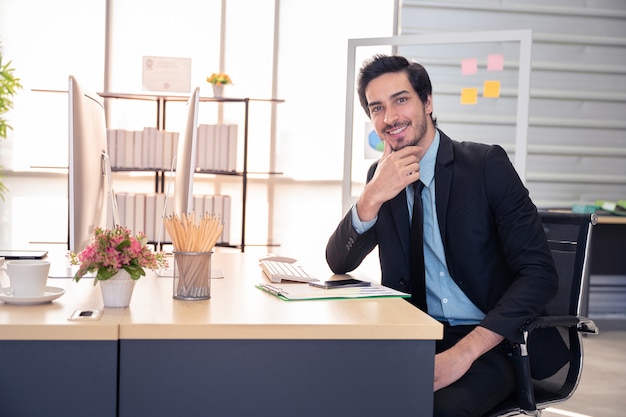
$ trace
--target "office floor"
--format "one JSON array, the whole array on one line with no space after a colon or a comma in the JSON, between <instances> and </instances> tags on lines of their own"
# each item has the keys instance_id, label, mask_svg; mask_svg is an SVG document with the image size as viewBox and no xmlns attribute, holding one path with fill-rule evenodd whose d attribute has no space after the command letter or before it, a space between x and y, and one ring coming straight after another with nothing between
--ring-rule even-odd
<instances>
[{"instance_id":1,"label":"office floor","mask_svg":"<svg viewBox=\"0 0 626 417\"><path fill-rule=\"evenodd\" d=\"M624 393L626 389L626 362L623 357L626 346L626 330L606 330L601 330L600 334L586 337L583 343L584 353L583 374L579 386L572 398L562 404L555 406L555 410L544 412L543 417L571 416L590 417L622 417L626 408L626 397ZM578 414L569 414L565 412L574 413Z\"/></svg>"}]
</instances>

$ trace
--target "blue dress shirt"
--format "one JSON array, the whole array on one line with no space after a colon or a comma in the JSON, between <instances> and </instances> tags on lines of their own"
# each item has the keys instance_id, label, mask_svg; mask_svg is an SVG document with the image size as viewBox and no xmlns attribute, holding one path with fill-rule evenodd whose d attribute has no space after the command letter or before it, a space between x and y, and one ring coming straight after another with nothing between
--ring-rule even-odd
<instances>
[{"instance_id":1,"label":"blue dress shirt","mask_svg":"<svg viewBox=\"0 0 626 417\"><path fill-rule=\"evenodd\" d=\"M422 200L424 211L424 258L425 264L428 314L439 321L447 321L451 325L478 324L486 315L476 307L456 284L451 277L447 267L444 248L438 225L435 201L435 163L440 141L440 135L437 129L434 140L420 162L420 179L425 184L422 193ZM352 220L357 233L361 234L370 229L376 222L377 218L367 222L361 222L356 211L356 206L352 206ZM406 191L409 216L411 216L414 196L413 187L407 186Z\"/></svg>"}]
</instances>

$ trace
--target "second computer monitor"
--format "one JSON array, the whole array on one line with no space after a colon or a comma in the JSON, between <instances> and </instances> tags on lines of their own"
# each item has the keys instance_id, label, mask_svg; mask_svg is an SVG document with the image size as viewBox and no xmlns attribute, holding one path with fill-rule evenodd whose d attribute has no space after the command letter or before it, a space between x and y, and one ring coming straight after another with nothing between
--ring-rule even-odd
<instances>
[{"instance_id":1,"label":"second computer monitor","mask_svg":"<svg viewBox=\"0 0 626 417\"><path fill-rule=\"evenodd\" d=\"M192 93L187 103L187 116L185 125L179 139L176 157L176 165L174 195L173 200L174 214L179 215L190 213L193 207L193 180L196 162L198 136L198 117L200 93L200 88L196 87Z\"/></svg>"}]
</instances>

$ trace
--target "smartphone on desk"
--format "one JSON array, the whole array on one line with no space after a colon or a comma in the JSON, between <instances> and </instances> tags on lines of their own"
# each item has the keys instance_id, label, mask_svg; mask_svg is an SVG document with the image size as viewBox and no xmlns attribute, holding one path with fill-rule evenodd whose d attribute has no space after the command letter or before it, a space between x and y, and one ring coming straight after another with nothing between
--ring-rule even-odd
<instances>
[{"instance_id":1,"label":"smartphone on desk","mask_svg":"<svg viewBox=\"0 0 626 417\"><path fill-rule=\"evenodd\" d=\"M310 282L309 285L312 286L325 289L336 289L354 287L367 287L371 285L371 282L354 279L351 278L349 279L332 280L326 281Z\"/></svg>"}]
</instances>

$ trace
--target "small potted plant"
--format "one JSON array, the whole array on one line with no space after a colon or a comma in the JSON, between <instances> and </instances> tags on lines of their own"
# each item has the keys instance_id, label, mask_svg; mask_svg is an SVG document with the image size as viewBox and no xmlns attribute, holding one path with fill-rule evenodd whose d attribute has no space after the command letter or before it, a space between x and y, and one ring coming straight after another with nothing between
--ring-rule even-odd
<instances>
[{"instance_id":1,"label":"small potted plant","mask_svg":"<svg viewBox=\"0 0 626 417\"><path fill-rule=\"evenodd\" d=\"M229 75L225 73L220 72L218 73L213 73L205 80L212 85L214 97L222 97L223 93L223 86L233 84L233 83Z\"/></svg>"},{"instance_id":2,"label":"small potted plant","mask_svg":"<svg viewBox=\"0 0 626 417\"><path fill-rule=\"evenodd\" d=\"M88 273L96 271L94 283L100 282L105 307L125 307L129 305L135 283L140 277L145 276L145 269L167 268L167 262L162 252L155 252L146 246L147 239L142 233L132 236L130 230L122 226L117 226L113 229L96 228L93 241L78 254L70 252L70 261L72 265L80 265L74 277L76 283Z\"/></svg>"}]
</instances>

